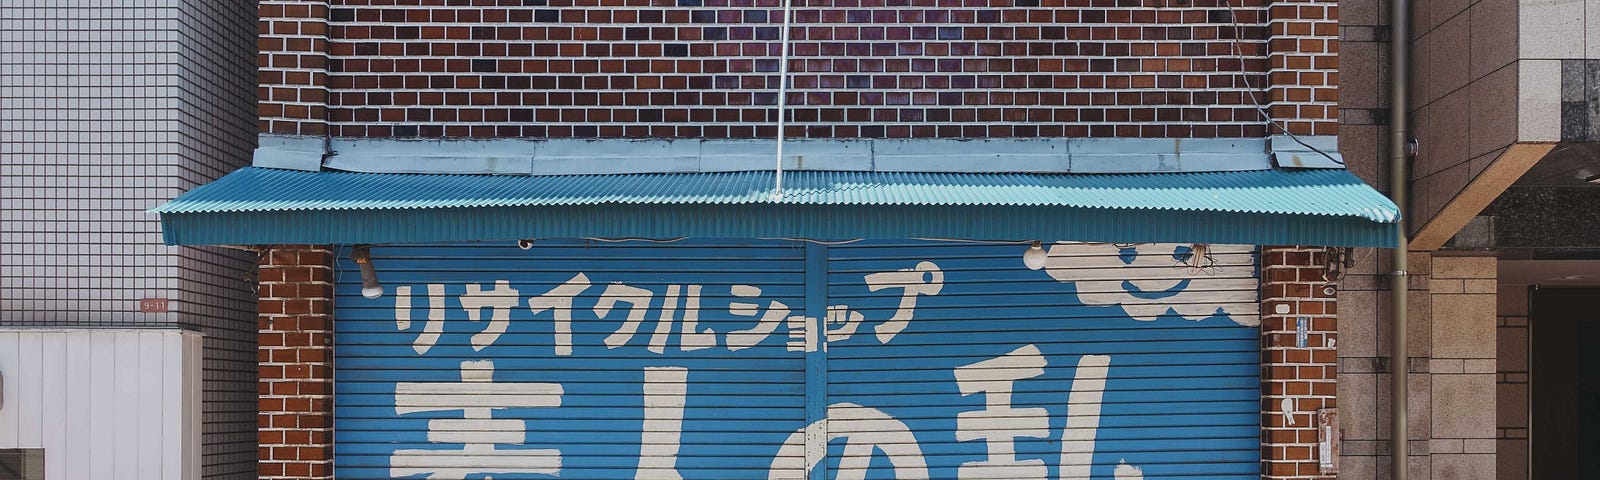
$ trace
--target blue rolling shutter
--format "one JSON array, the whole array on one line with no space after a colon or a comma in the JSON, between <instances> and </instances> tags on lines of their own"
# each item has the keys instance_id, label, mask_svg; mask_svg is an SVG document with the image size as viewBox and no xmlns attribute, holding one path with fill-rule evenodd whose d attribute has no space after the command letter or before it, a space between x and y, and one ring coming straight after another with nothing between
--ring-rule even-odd
<instances>
[{"instance_id":1,"label":"blue rolling shutter","mask_svg":"<svg viewBox=\"0 0 1600 480\"><path fill-rule=\"evenodd\" d=\"M745 479L764 476L777 442L805 420L803 352L789 352L785 326L777 325L770 337L751 333L733 338L762 340L752 347L729 351L726 332L755 328L775 303L798 313L803 306L803 247L788 242L702 243L691 246L545 241L527 252L508 244L374 248L374 258L387 295L374 301L362 298L355 265L344 259L336 299L335 465L337 478L552 478L664 478L640 456L664 455L661 445L677 441L676 466L684 478ZM491 330L492 308L483 308L474 322L463 307L469 285L492 291L499 280L515 291L505 331L496 338L474 336ZM696 292L698 296L697 332L716 331L716 347L700 348L681 333ZM660 431L677 429L670 421L647 433L646 419L682 417L682 434L676 439ZM430 300L442 304L438 338L428 342ZM754 316L730 316L730 303L759 303ZM571 342L558 341L558 314L570 319ZM638 322L631 338L612 337L631 315ZM410 304L409 325L397 325L396 301ZM459 423L475 413L514 423ZM492 363L491 381L463 381L464 372L481 374ZM670 412L673 399L683 402L680 413ZM531 301L551 305L534 314ZM430 285L444 293L429 299ZM490 442L471 446L462 439ZM396 290L409 289L408 301ZM461 453L474 448L493 452Z\"/></svg>"},{"instance_id":2,"label":"blue rolling shutter","mask_svg":"<svg viewBox=\"0 0 1600 480\"><path fill-rule=\"evenodd\" d=\"M1025 246L940 242L861 242L829 246L797 242L688 240L668 244L545 240L526 251L504 244L374 247L373 256L386 296L363 299L354 263L341 259L335 317L335 465L338 478L728 478L1161 478L1256 478L1259 470L1259 384L1254 257L1250 247L1215 247L1205 254L1203 270L1182 266L1186 245L1051 245L1046 270L1027 270L1020 261Z\"/></svg>"},{"instance_id":3,"label":"blue rolling shutter","mask_svg":"<svg viewBox=\"0 0 1600 480\"><path fill-rule=\"evenodd\" d=\"M866 319L891 319L904 305L901 298L872 291L870 275L890 269L932 265L917 282L942 281L938 293L917 298L913 320L891 340L860 328L848 338L828 343L828 401L870 406L900 420L916 434L932 478L993 479L1038 478L1207 478L1257 478L1259 474L1259 364L1257 298L1252 247L1212 246L1204 271L1180 265L1190 247L1170 244L1127 246L1079 244L1051 245L1046 270L1024 269L1021 246L916 243L912 244L854 244L830 248L828 301L849 307ZM873 479L882 467L873 461L851 462L848 449L834 448L829 459L832 466L867 465Z\"/></svg>"}]
</instances>

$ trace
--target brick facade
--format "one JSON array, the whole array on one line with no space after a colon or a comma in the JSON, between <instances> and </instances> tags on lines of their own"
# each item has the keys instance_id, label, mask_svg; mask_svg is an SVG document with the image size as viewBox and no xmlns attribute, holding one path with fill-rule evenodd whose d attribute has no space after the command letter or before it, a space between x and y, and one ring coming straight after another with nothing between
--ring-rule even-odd
<instances>
[{"instance_id":1,"label":"brick facade","mask_svg":"<svg viewBox=\"0 0 1600 480\"><path fill-rule=\"evenodd\" d=\"M325 0L264 0L259 2L258 109L261 133L320 136L328 134L327 116L328 94L328 20L329 2Z\"/></svg>"},{"instance_id":2,"label":"brick facade","mask_svg":"<svg viewBox=\"0 0 1600 480\"><path fill-rule=\"evenodd\" d=\"M820 138L999 137L1256 137L1270 133L1251 99L1265 103L1298 133L1334 133L1335 4L1326 1L1274 2L1270 19L1265 1L1089 0L988 0L955 4L935 1L829 0L796 4L792 29L791 136ZM261 109L263 132L360 137L592 137L764 138L775 135L779 0L476 1L470 6L446 6L434 1L323 1L262 2Z\"/></svg>"},{"instance_id":3,"label":"brick facade","mask_svg":"<svg viewBox=\"0 0 1600 480\"><path fill-rule=\"evenodd\" d=\"M1299 135L1336 135L1338 131L1338 25L1338 3L1334 0L1275 0L1269 10L1270 40L1268 109L1272 117L1291 133Z\"/></svg>"},{"instance_id":4,"label":"brick facade","mask_svg":"<svg viewBox=\"0 0 1600 480\"><path fill-rule=\"evenodd\" d=\"M1338 130L1338 3L1325 0L794 0L789 137L856 138L1144 137L1149 138L1259 137L1276 133L1261 117L1256 101L1294 134L1334 135ZM261 2L260 111L262 133L342 137L567 138L770 138L776 135L780 0L278 0ZM330 256L325 249L279 249L262 268L262 475L331 476ZM1264 478L1318 478L1316 411L1336 407L1335 303L1324 278L1324 248L1274 246L1264 251L1262 277L1262 464ZM267 290L271 270L320 272L306 278L275 281L286 291ZM1307 348L1295 347L1296 318L1310 318ZM290 305L324 308L311 315L286 313ZM318 357L276 361L284 350ZM292 339L317 342L293 347L267 343Z\"/></svg>"},{"instance_id":5,"label":"brick facade","mask_svg":"<svg viewBox=\"0 0 1600 480\"><path fill-rule=\"evenodd\" d=\"M1285 479L1334 478L1319 473L1317 411L1337 407L1337 307L1333 283L1324 277L1328 250L1320 247L1285 247L1264 247L1262 260L1262 479ZM1298 318L1308 320L1305 347L1297 346Z\"/></svg>"},{"instance_id":6,"label":"brick facade","mask_svg":"<svg viewBox=\"0 0 1600 480\"><path fill-rule=\"evenodd\" d=\"M333 252L325 248L304 246L274 247L263 256L260 264L259 317L259 478L332 478L332 375Z\"/></svg>"}]
</instances>

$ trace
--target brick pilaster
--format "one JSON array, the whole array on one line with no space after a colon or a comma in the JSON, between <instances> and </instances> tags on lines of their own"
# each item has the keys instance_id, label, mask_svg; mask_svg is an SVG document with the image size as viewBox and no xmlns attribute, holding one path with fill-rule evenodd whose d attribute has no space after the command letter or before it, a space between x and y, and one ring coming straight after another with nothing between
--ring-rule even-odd
<instances>
[{"instance_id":1,"label":"brick pilaster","mask_svg":"<svg viewBox=\"0 0 1600 480\"><path fill-rule=\"evenodd\" d=\"M1335 477L1319 474L1317 410L1337 407L1336 308L1334 285L1323 277L1328 250L1320 247L1264 247L1262 258L1262 479L1306 479ZM1302 348L1297 341L1298 319L1307 318L1306 340Z\"/></svg>"},{"instance_id":2,"label":"brick pilaster","mask_svg":"<svg viewBox=\"0 0 1600 480\"><path fill-rule=\"evenodd\" d=\"M260 276L258 333L259 393L259 478L332 479L332 369L333 253L325 247L284 246L274 248L262 257L259 267Z\"/></svg>"},{"instance_id":3,"label":"brick pilaster","mask_svg":"<svg viewBox=\"0 0 1600 480\"><path fill-rule=\"evenodd\" d=\"M1292 133L1299 135L1336 135L1338 131L1338 0L1272 0L1268 15L1269 29L1269 71L1268 108L1273 118Z\"/></svg>"},{"instance_id":4,"label":"brick pilaster","mask_svg":"<svg viewBox=\"0 0 1600 480\"><path fill-rule=\"evenodd\" d=\"M258 73L258 111L261 133L320 136L327 134L328 74L328 0L264 0L259 2Z\"/></svg>"}]
</instances>

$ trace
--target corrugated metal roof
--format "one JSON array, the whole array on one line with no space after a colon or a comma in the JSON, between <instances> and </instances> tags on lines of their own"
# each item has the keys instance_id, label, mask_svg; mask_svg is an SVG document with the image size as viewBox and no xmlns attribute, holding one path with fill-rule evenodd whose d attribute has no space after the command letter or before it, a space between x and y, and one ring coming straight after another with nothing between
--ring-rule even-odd
<instances>
[{"instance_id":1,"label":"corrugated metal roof","mask_svg":"<svg viewBox=\"0 0 1600 480\"><path fill-rule=\"evenodd\" d=\"M1328 169L1154 174L1021 174L842 172L803 171L786 173L782 201L772 200L773 172L669 173L605 175L515 176L384 174L291 171L250 167L235 172L152 210L162 215L168 244L342 243L576 236L804 236L810 238L958 237L963 238L1035 238L1047 240L1147 241L1135 238L1075 238L1071 231L1100 231L1102 237L1119 228L1077 226L1052 236L1038 236L1040 226L977 227L995 220L972 215L1022 215L1013 221L1056 225L1069 216L1117 222L1145 218L1162 224L1124 234L1178 240L1172 219L1186 217L1238 223L1241 216L1323 219L1329 226L1354 222L1391 233L1400 213L1393 203L1344 170ZM335 217L363 221L381 217L402 222L365 231L328 225L318 235L309 235L312 225ZM1380 234L1366 240L1278 242L1262 231L1258 241L1229 234L1236 243L1384 244L1394 241ZM505 225L477 224L475 234L446 227L466 221L509 223ZM260 230L264 219L298 220L273 227L290 231ZM828 220L835 216L863 222L897 225L846 225ZM214 232L182 229L202 224Z\"/></svg>"}]
</instances>

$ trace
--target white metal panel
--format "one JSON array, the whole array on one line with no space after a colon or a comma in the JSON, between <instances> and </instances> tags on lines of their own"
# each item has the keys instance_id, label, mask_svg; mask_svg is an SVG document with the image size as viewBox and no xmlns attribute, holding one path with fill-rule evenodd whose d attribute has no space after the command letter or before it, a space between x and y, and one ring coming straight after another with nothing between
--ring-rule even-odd
<instances>
[{"instance_id":1,"label":"white metal panel","mask_svg":"<svg viewBox=\"0 0 1600 480\"><path fill-rule=\"evenodd\" d=\"M161 362L163 371L168 373L162 377L162 390L168 392L182 389L184 376L170 373L180 371L184 367L181 354L173 354L181 351L181 345L177 338L165 337L162 341L164 354ZM162 427L160 431L160 441L162 446L182 444L184 409L180 402L165 402L159 414L162 418ZM185 473L182 464L186 459L182 452L174 448L163 448L160 454L163 459L162 466L162 478L182 478Z\"/></svg>"},{"instance_id":2,"label":"white metal panel","mask_svg":"<svg viewBox=\"0 0 1600 480\"><path fill-rule=\"evenodd\" d=\"M6 374L6 399L0 426L0 448L45 448L46 472L51 480L101 479L158 480L200 478L201 334L171 330L78 329L74 330L21 329L0 331L0 373Z\"/></svg>"},{"instance_id":3,"label":"white metal panel","mask_svg":"<svg viewBox=\"0 0 1600 480\"><path fill-rule=\"evenodd\" d=\"M66 393L69 380L66 375L43 374L41 391L40 429L43 440L42 445L48 452L57 452L53 455L47 454L45 460L47 476L51 472L67 472L65 457L69 446L66 422L58 421L70 412L67 407ZM65 335L39 335L44 352L37 370L44 372L47 368L53 368L59 372L67 372L67 339Z\"/></svg>"},{"instance_id":4,"label":"white metal panel","mask_svg":"<svg viewBox=\"0 0 1600 480\"><path fill-rule=\"evenodd\" d=\"M65 479L91 478L89 461L75 461L89 458L88 444L92 435L90 415L93 400L89 386L94 380L91 376L93 362L89 354L92 350L91 336L88 330L66 336L63 376L66 380L63 397L66 407L61 413L61 417L51 420L60 423L64 434L64 450L55 455L65 460ZM51 452L47 452L47 457L51 456Z\"/></svg>"},{"instance_id":5,"label":"white metal panel","mask_svg":"<svg viewBox=\"0 0 1600 480\"><path fill-rule=\"evenodd\" d=\"M163 407L161 400L162 377L166 371L162 368L163 350L162 340L165 335L155 332L144 332L138 336L138 358L142 367L137 372L138 391L136 394L138 415L137 428L144 438L154 437L159 438L163 417L160 412ZM137 473L139 478L157 478L161 473L161 444L157 441L141 441L135 449L137 453Z\"/></svg>"},{"instance_id":6,"label":"white metal panel","mask_svg":"<svg viewBox=\"0 0 1600 480\"><path fill-rule=\"evenodd\" d=\"M81 355L87 353L90 358L89 370L85 376L90 379L87 392L92 406L86 414L89 418L88 437L83 440L88 446L87 457L78 457L87 460L91 479L112 478L116 472L112 458L116 445L112 436L115 421L114 406L106 404L104 399L115 398L114 374L116 365L115 348L117 333L108 331L90 331L90 352L76 352Z\"/></svg>"},{"instance_id":7,"label":"white metal panel","mask_svg":"<svg viewBox=\"0 0 1600 480\"><path fill-rule=\"evenodd\" d=\"M99 461L109 462L118 476L129 476L137 470L137 455L140 442L138 425L140 414L139 408L141 400L138 396L138 374L140 369L138 341L143 331L114 336L113 391L112 397L118 400L112 406L111 433L107 435L114 443L109 457L100 457Z\"/></svg>"},{"instance_id":8,"label":"white metal panel","mask_svg":"<svg viewBox=\"0 0 1600 480\"><path fill-rule=\"evenodd\" d=\"M19 334L0 332L0 368L4 369L6 385L0 396L0 445L17 445L19 438L19 415L20 411L17 400L18 385L14 384L20 380L20 358L18 346Z\"/></svg>"},{"instance_id":9,"label":"white metal panel","mask_svg":"<svg viewBox=\"0 0 1600 480\"><path fill-rule=\"evenodd\" d=\"M24 368L17 372L19 385L43 385L44 370L33 366L43 366L43 343L29 336L18 335L18 365L27 365L32 368ZM21 415L17 424L19 429L17 445L22 448L42 448L44 440L41 425L42 415ZM46 403L42 388L31 388L15 392L17 400L15 406L20 412L40 412Z\"/></svg>"},{"instance_id":10,"label":"white metal panel","mask_svg":"<svg viewBox=\"0 0 1600 480\"><path fill-rule=\"evenodd\" d=\"M180 373L184 379L183 389L175 395L182 406L182 421L185 426L185 435L180 444L173 447L184 453L182 459L183 474L180 480L194 480L200 478L201 468L202 420L202 397L203 369L202 336L195 332L182 332L179 339L182 347L180 351L185 364Z\"/></svg>"}]
</instances>

